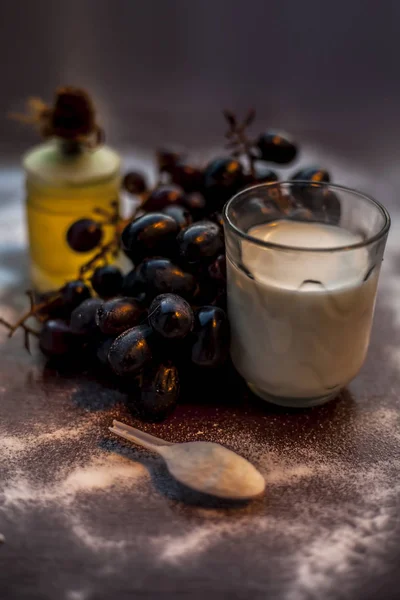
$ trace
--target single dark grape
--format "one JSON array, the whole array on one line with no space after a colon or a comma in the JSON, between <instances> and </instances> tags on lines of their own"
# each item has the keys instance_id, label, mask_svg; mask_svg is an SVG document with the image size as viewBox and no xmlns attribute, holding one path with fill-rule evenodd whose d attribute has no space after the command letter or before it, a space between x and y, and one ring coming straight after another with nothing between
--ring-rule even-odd
<instances>
[{"instance_id":1,"label":"single dark grape","mask_svg":"<svg viewBox=\"0 0 400 600\"><path fill-rule=\"evenodd\" d=\"M183 229L190 225L193 220L190 211L186 207L178 205L171 205L163 209L163 213L173 218L176 222L179 228L179 229Z\"/></svg>"},{"instance_id":2,"label":"single dark grape","mask_svg":"<svg viewBox=\"0 0 400 600\"><path fill-rule=\"evenodd\" d=\"M74 334L83 335L91 333L98 330L96 322L96 315L99 308L102 304L102 300L98 298L90 298L85 300L72 312L70 322L70 329Z\"/></svg>"},{"instance_id":3,"label":"single dark grape","mask_svg":"<svg viewBox=\"0 0 400 600\"><path fill-rule=\"evenodd\" d=\"M239 189L243 186L244 180L243 167L239 161L230 157L216 158L208 164L204 172L204 188L207 201L214 205L216 210L221 209L227 200L239 191Z\"/></svg>"},{"instance_id":4,"label":"single dark grape","mask_svg":"<svg viewBox=\"0 0 400 600\"><path fill-rule=\"evenodd\" d=\"M70 328L66 322L58 319L52 319L45 322L42 327L39 337L39 346L42 352L47 356L59 356L67 354L74 349L76 340Z\"/></svg>"},{"instance_id":5,"label":"single dark grape","mask_svg":"<svg viewBox=\"0 0 400 600\"><path fill-rule=\"evenodd\" d=\"M91 251L95 248L100 245L103 235L103 231L100 223L98 223L91 219L81 219L72 224L68 230L66 236L67 242L71 249L72 249L76 252L83 253Z\"/></svg>"},{"instance_id":6,"label":"single dark grape","mask_svg":"<svg viewBox=\"0 0 400 600\"><path fill-rule=\"evenodd\" d=\"M91 293L89 287L81 280L74 280L67 283L60 291L61 296L64 307L71 312L85 300L91 297Z\"/></svg>"},{"instance_id":7,"label":"single dark grape","mask_svg":"<svg viewBox=\"0 0 400 600\"><path fill-rule=\"evenodd\" d=\"M300 170L293 174L291 178L294 181L299 182L291 184L291 191L296 200L302 204L307 203L307 195L311 195L315 184L322 182L330 183L330 175L327 170L312 166ZM308 204L311 204L309 199Z\"/></svg>"},{"instance_id":8,"label":"single dark grape","mask_svg":"<svg viewBox=\"0 0 400 600\"><path fill-rule=\"evenodd\" d=\"M201 221L193 224L179 233L177 240L181 257L185 259L188 263L194 263L199 261L211 259L222 251L224 246L223 234L219 226L215 223L211 221Z\"/></svg>"},{"instance_id":9,"label":"single dark grape","mask_svg":"<svg viewBox=\"0 0 400 600\"><path fill-rule=\"evenodd\" d=\"M226 282L226 258L224 254L220 254L208 267L208 272L211 278L221 282Z\"/></svg>"},{"instance_id":10,"label":"single dark grape","mask_svg":"<svg viewBox=\"0 0 400 600\"><path fill-rule=\"evenodd\" d=\"M331 179L330 173L325 169L315 166L311 166L298 171L291 178L296 182L291 185L291 191L295 199L302 207L307 209L312 212L313 220L324 221L335 225L339 223L340 219L341 211L340 201L337 195L324 184L329 183Z\"/></svg>"},{"instance_id":11,"label":"single dark grape","mask_svg":"<svg viewBox=\"0 0 400 600\"><path fill-rule=\"evenodd\" d=\"M192 298L196 288L196 281L192 274L184 272L180 267L165 258L150 258L144 260L137 268L137 273L138 279L142 282L147 298L151 300L160 294L167 293L175 293L189 300Z\"/></svg>"},{"instance_id":12,"label":"single dark grape","mask_svg":"<svg viewBox=\"0 0 400 600\"><path fill-rule=\"evenodd\" d=\"M162 148L157 150L157 159L158 167L160 172L170 172L173 167L181 161L183 160L183 155L179 152L170 149L166 149Z\"/></svg>"},{"instance_id":13,"label":"single dark grape","mask_svg":"<svg viewBox=\"0 0 400 600\"><path fill-rule=\"evenodd\" d=\"M160 211L168 206L176 204L184 204L185 192L180 186L170 184L172 185L160 185L153 190L148 197L143 207L148 212Z\"/></svg>"},{"instance_id":14,"label":"single dark grape","mask_svg":"<svg viewBox=\"0 0 400 600\"><path fill-rule=\"evenodd\" d=\"M193 327L194 319L193 311L187 301L183 298L175 294L166 293L168 294L162 294L156 297L151 304L149 310L149 321L154 331L163 337L169 339L183 339L189 334Z\"/></svg>"},{"instance_id":15,"label":"single dark grape","mask_svg":"<svg viewBox=\"0 0 400 600\"><path fill-rule=\"evenodd\" d=\"M137 324L143 313L143 310L137 301L132 298L124 297L122 298L115 298L102 303L97 312L96 317L96 322L101 332L107 335L117 335L132 327Z\"/></svg>"},{"instance_id":16,"label":"single dark grape","mask_svg":"<svg viewBox=\"0 0 400 600\"><path fill-rule=\"evenodd\" d=\"M330 183L331 179L329 172L325 169L321 168L317 166L310 166L302 169L296 172L290 179L295 180L309 182L323 182ZM295 186L297 190L301 185L300 184Z\"/></svg>"},{"instance_id":17,"label":"single dark grape","mask_svg":"<svg viewBox=\"0 0 400 600\"><path fill-rule=\"evenodd\" d=\"M297 147L292 141L273 131L266 131L260 135L256 143L260 154L261 159L269 162L273 162L277 164L286 164L292 162L295 158L297 154Z\"/></svg>"},{"instance_id":18,"label":"single dark grape","mask_svg":"<svg viewBox=\"0 0 400 600\"><path fill-rule=\"evenodd\" d=\"M161 213L149 213L138 218L126 226L122 233L121 239L123 247L126 253L135 264L147 256L164 255L169 253L175 250L175 241L179 228L175 219L168 215Z\"/></svg>"},{"instance_id":19,"label":"single dark grape","mask_svg":"<svg viewBox=\"0 0 400 600\"><path fill-rule=\"evenodd\" d=\"M133 195L138 195L142 194L147 191L148 187L146 179L142 173L133 171L126 174L123 180L122 187L128 192Z\"/></svg>"},{"instance_id":20,"label":"single dark grape","mask_svg":"<svg viewBox=\"0 0 400 600\"><path fill-rule=\"evenodd\" d=\"M120 269L112 265L105 265L105 266L97 268L92 276L91 283L94 290L101 298L110 298L118 295L121 291L124 277Z\"/></svg>"},{"instance_id":21,"label":"single dark grape","mask_svg":"<svg viewBox=\"0 0 400 600\"><path fill-rule=\"evenodd\" d=\"M195 317L195 341L192 347L192 361L195 365L203 367L216 367L224 363L228 357L229 351L229 325L226 313L220 308L216 306L204 306L197 311Z\"/></svg>"},{"instance_id":22,"label":"single dark grape","mask_svg":"<svg viewBox=\"0 0 400 600\"><path fill-rule=\"evenodd\" d=\"M200 190L203 183L203 174L202 170L187 163L183 162L179 162L171 168L169 172L170 172L172 182L181 187L184 191L188 193Z\"/></svg>"},{"instance_id":23,"label":"single dark grape","mask_svg":"<svg viewBox=\"0 0 400 600\"><path fill-rule=\"evenodd\" d=\"M146 367L143 372L140 399L135 408L142 419L153 422L159 422L165 420L175 409L179 398L180 388L178 369L171 362L154 367Z\"/></svg>"},{"instance_id":24,"label":"single dark grape","mask_svg":"<svg viewBox=\"0 0 400 600\"><path fill-rule=\"evenodd\" d=\"M184 200L184 204L193 216L193 220L198 220L204 216L206 209L206 200L203 194L199 192L192 192L187 194Z\"/></svg>"},{"instance_id":25,"label":"single dark grape","mask_svg":"<svg viewBox=\"0 0 400 600\"><path fill-rule=\"evenodd\" d=\"M110 348L108 355L109 362L112 368L117 375L129 375L137 373L142 369L144 365L152 359L152 354L149 342L152 335L152 329L144 325L138 325L124 332L115 339Z\"/></svg>"},{"instance_id":26,"label":"single dark grape","mask_svg":"<svg viewBox=\"0 0 400 600\"><path fill-rule=\"evenodd\" d=\"M206 167L204 173L204 182L206 189L216 185L229 188L241 182L243 178L243 169L241 163L236 159L229 157L227 157L213 159Z\"/></svg>"}]
</instances>

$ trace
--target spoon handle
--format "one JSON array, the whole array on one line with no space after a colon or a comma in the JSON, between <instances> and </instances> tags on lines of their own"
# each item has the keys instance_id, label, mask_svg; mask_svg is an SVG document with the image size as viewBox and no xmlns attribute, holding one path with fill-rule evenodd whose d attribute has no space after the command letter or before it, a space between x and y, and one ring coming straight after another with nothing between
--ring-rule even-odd
<instances>
[{"instance_id":1,"label":"spoon handle","mask_svg":"<svg viewBox=\"0 0 400 600\"><path fill-rule=\"evenodd\" d=\"M110 431L121 437L144 447L155 452L160 452L160 447L173 445L171 443L156 437L113 419L113 427L108 428Z\"/></svg>"}]
</instances>

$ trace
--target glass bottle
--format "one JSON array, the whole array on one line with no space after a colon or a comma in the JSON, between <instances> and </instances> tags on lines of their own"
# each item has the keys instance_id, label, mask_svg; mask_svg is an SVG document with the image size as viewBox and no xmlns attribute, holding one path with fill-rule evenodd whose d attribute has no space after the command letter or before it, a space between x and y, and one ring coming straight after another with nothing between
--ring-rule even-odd
<instances>
[{"instance_id":1,"label":"glass bottle","mask_svg":"<svg viewBox=\"0 0 400 600\"><path fill-rule=\"evenodd\" d=\"M41 293L59 288L69 280L77 278L80 266L88 261L98 252L98 248L87 252L76 252L69 247L66 237L69 227L78 220L85 218L92 218L97 221L102 220L96 212L96 208L111 213L115 212L114 203L119 201L120 175L120 156L112 149L104 145L92 150L77 142L56 138L52 139L34 148L24 156L23 161L26 178L27 219L31 260L31 278L34 289ZM102 244L109 242L115 233L115 225L104 225ZM111 263L113 257L108 257Z\"/></svg>"}]
</instances>

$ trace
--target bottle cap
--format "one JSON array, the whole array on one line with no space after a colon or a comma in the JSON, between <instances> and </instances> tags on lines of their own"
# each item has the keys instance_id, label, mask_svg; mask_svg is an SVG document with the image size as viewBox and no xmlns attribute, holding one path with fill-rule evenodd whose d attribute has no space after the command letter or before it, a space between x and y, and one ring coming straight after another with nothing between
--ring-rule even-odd
<instances>
[{"instance_id":1,"label":"bottle cap","mask_svg":"<svg viewBox=\"0 0 400 600\"><path fill-rule=\"evenodd\" d=\"M23 165L28 175L34 179L40 184L58 187L77 187L102 183L114 177L119 172L121 160L119 155L113 150L107 146L100 146L95 149L88 149L82 148L79 152L68 154L63 148L63 142L57 139L53 139L34 148L23 156Z\"/></svg>"}]
</instances>

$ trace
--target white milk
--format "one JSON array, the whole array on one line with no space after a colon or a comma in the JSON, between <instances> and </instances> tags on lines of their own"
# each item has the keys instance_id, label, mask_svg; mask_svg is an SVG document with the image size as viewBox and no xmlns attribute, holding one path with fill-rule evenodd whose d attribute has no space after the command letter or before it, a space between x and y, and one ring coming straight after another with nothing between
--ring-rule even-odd
<instances>
[{"instance_id":1,"label":"white milk","mask_svg":"<svg viewBox=\"0 0 400 600\"><path fill-rule=\"evenodd\" d=\"M379 271L376 267L368 279L364 281L369 269L368 252L366 248L329 252L312 253L299 250L267 249L242 241L242 265L252 274L253 280L228 259L228 301L232 337L231 354L236 367L257 394L266 397L272 394L277 402L290 405L310 405L320 403L333 396L356 375L364 361L369 341ZM336 248L361 242L361 238L350 232L330 225L282 220L252 228L249 232L251 236L277 244L311 248Z\"/></svg>"}]
</instances>

